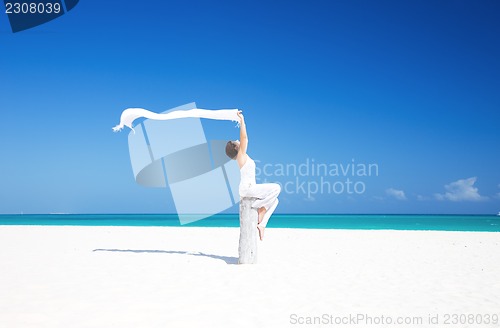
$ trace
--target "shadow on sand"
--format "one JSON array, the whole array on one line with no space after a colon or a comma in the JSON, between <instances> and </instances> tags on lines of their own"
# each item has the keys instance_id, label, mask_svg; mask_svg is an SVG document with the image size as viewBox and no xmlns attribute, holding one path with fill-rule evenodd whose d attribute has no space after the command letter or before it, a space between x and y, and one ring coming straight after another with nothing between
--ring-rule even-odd
<instances>
[{"instance_id":1,"label":"shadow on sand","mask_svg":"<svg viewBox=\"0 0 500 328\"><path fill-rule=\"evenodd\" d=\"M226 262L226 264L238 264L238 258L236 257L223 256L198 252L177 251L159 250L143 250L121 249L94 249L93 252L119 252L142 253L153 253L176 254L181 254L193 256L197 256L208 257L213 259L222 260Z\"/></svg>"}]
</instances>

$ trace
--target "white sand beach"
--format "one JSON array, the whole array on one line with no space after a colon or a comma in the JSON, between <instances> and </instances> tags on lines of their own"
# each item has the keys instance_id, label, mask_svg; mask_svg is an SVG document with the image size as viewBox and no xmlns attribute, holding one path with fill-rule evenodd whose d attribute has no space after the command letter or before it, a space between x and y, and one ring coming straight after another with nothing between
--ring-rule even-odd
<instances>
[{"instance_id":1,"label":"white sand beach","mask_svg":"<svg viewBox=\"0 0 500 328\"><path fill-rule=\"evenodd\" d=\"M378 326L382 316L396 327L421 327L442 326L447 314L500 315L500 233L470 232L269 229L263 242L259 242L259 263L255 265L237 265L239 228L28 226L0 226L0 327L231 327ZM394 324L397 318L422 317L422 322ZM464 323L452 327L493 327L498 325ZM371 321L353 323L352 316L362 319L361 314ZM438 317L439 325L428 323L429 315ZM319 318L324 321L317 325L307 324ZM342 324L334 324L335 320L344 320Z\"/></svg>"}]
</instances>

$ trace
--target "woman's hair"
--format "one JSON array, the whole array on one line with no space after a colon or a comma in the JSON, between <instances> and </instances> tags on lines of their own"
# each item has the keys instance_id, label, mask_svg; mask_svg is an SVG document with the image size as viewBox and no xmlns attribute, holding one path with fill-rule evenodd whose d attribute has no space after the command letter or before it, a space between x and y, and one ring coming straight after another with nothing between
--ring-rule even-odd
<instances>
[{"instance_id":1,"label":"woman's hair","mask_svg":"<svg viewBox=\"0 0 500 328\"><path fill-rule=\"evenodd\" d=\"M236 148L237 144L236 143L232 141L228 141L226 145L226 150L225 148L226 154L227 156L232 159L235 159L238 153L238 151Z\"/></svg>"}]
</instances>

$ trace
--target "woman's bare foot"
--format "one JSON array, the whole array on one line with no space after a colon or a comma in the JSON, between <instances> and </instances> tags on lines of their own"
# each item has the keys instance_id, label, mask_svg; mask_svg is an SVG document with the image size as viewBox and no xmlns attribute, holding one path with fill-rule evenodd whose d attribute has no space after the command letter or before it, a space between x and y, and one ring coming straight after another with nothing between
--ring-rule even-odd
<instances>
[{"instance_id":1,"label":"woman's bare foot","mask_svg":"<svg viewBox=\"0 0 500 328\"><path fill-rule=\"evenodd\" d=\"M259 231L259 237L261 241L263 240L265 227L261 226L258 223L257 227Z\"/></svg>"},{"instance_id":2,"label":"woman's bare foot","mask_svg":"<svg viewBox=\"0 0 500 328\"><path fill-rule=\"evenodd\" d=\"M265 207L261 207L260 209L259 207L258 214L258 224L260 224L262 222L264 215L265 214L267 210L266 211Z\"/></svg>"}]
</instances>

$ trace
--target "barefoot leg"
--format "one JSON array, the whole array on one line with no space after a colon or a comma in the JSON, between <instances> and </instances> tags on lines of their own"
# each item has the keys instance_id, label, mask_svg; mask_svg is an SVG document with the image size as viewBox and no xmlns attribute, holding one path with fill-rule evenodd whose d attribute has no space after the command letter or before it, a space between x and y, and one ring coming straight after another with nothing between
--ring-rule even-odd
<instances>
[{"instance_id":1,"label":"barefoot leg","mask_svg":"<svg viewBox=\"0 0 500 328\"><path fill-rule=\"evenodd\" d=\"M267 212L265 211L267 211L265 207L262 207L258 209L258 224L260 224L261 223L265 213Z\"/></svg>"},{"instance_id":2,"label":"barefoot leg","mask_svg":"<svg viewBox=\"0 0 500 328\"><path fill-rule=\"evenodd\" d=\"M259 231L259 237L261 241L262 241L264 237L264 233L265 227L258 225L257 226L257 227Z\"/></svg>"}]
</instances>

